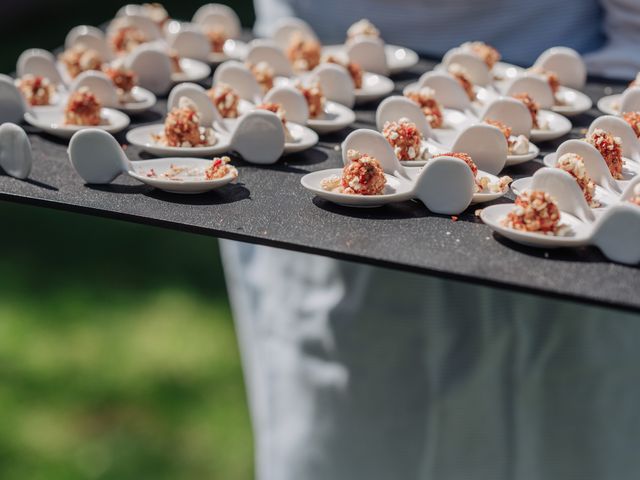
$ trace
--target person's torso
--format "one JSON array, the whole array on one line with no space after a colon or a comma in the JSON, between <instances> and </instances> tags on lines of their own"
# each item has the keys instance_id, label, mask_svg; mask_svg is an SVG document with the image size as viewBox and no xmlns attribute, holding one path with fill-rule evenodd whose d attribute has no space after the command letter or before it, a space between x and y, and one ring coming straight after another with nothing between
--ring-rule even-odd
<instances>
[{"instance_id":1,"label":"person's torso","mask_svg":"<svg viewBox=\"0 0 640 480\"><path fill-rule=\"evenodd\" d=\"M523 64L531 64L543 50L556 45L565 45L584 53L598 49L605 42L602 30L602 19L603 13L598 0L574 0L568 1L542 0L349 0L255 0L258 18L257 31L262 35L267 34L277 18L284 15L296 16L310 23L324 43L342 43L349 25L362 18L369 18L381 31L382 36L387 43L400 44L414 49L423 54L439 56L451 48L467 40L479 40L487 42L500 50L505 60Z\"/></svg>"}]
</instances>

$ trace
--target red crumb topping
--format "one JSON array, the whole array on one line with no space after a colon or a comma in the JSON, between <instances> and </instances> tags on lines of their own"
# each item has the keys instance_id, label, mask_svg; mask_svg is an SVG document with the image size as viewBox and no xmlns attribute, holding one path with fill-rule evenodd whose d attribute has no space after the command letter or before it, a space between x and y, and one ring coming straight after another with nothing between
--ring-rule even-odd
<instances>
[{"instance_id":1,"label":"red crumb topping","mask_svg":"<svg viewBox=\"0 0 640 480\"><path fill-rule=\"evenodd\" d=\"M636 136L640 138L640 112L627 112L623 114L623 118L633 129Z\"/></svg>"},{"instance_id":2,"label":"red crumb topping","mask_svg":"<svg viewBox=\"0 0 640 480\"><path fill-rule=\"evenodd\" d=\"M286 112L280 103L264 103L263 104L257 105L255 109L266 110L276 114L281 120L285 127L287 122L285 116Z\"/></svg>"},{"instance_id":3,"label":"red crumb topping","mask_svg":"<svg viewBox=\"0 0 640 480\"><path fill-rule=\"evenodd\" d=\"M286 52L287 57L292 62L294 70L301 71L308 71L313 69L320 63L321 53L321 46L319 42L315 40L307 38L299 32L295 32L291 37Z\"/></svg>"},{"instance_id":4,"label":"red crumb topping","mask_svg":"<svg viewBox=\"0 0 640 480\"><path fill-rule=\"evenodd\" d=\"M609 133L601 129L596 129L588 136L587 141L592 145L600 152L608 166L612 176L616 179L621 179L624 162L622 155L621 141L619 137L615 137Z\"/></svg>"},{"instance_id":5,"label":"red crumb topping","mask_svg":"<svg viewBox=\"0 0 640 480\"><path fill-rule=\"evenodd\" d=\"M393 148L397 158L402 161L408 161L415 160L420 157L422 136L415 124L406 119L402 119L397 122L386 122L382 132L384 136Z\"/></svg>"},{"instance_id":6,"label":"red crumb topping","mask_svg":"<svg viewBox=\"0 0 640 480\"><path fill-rule=\"evenodd\" d=\"M215 139L210 128L204 129L200 127L200 118L196 106L192 102L185 98L181 98L178 107L172 109L167 116L164 125L164 130L162 135L154 135L154 140L171 147L195 147L215 144Z\"/></svg>"},{"instance_id":7,"label":"red crumb topping","mask_svg":"<svg viewBox=\"0 0 640 480\"><path fill-rule=\"evenodd\" d=\"M99 53L95 50L87 48L83 45L76 45L64 51L59 57L60 61L65 65L70 76L73 78L77 77L81 72L92 70L100 70L102 66L102 60Z\"/></svg>"},{"instance_id":8,"label":"red crumb topping","mask_svg":"<svg viewBox=\"0 0 640 480\"><path fill-rule=\"evenodd\" d=\"M347 69L354 83L355 88L358 89L362 88L363 80L363 71L361 67L358 63L352 62L346 63L341 61L336 57L331 55L327 55L322 61L326 63L331 63L341 65Z\"/></svg>"},{"instance_id":9,"label":"red crumb topping","mask_svg":"<svg viewBox=\"0 0 640 480\"><path fill-rule=\"evenodd\" d=\"M120 93L129 93L137 83L137 76L132 70L121 68L107 66L103 68L104 73L110 78Z\"/></svg>"},{"instance_id":10,"label":"red crumb topping","mask_svg":"<svg viewBox=\"0 0 640 480\"><path fill-rule=\"evenodd\" d=\"M528 70L539 75L540 75L546 79L554 95L559 91L560 85L559 79L556 73L548 70L546 70L540 67L532 67Z\"/></svg>"},{"instance_id":11,"label":"red crumb topping","mask_svg":"<svg viewBox=\"0 0 640 480\"><path fill-rule=\"evenodd\" d=\"M442 157L444 156L457 158L464 161L468 165L471 170L475 179L478 173L478 169L476 165L469 154L461 152L449 152L447 153L437 154L432 158Z\"/></svg>"},{"instance_id":12,"label":"red crumb topping","mask_svg":"<svg viewBox=\"0 0 640 480\"><path fill-rule=\"evenodd\" d=\"M139 28L132 26L124 26L119 28L110 36L109 41L113 50L119 54L125 54L134 50L134 49L147 41L144 32Z\"/></svg>"},{"instance_id":13,"label":"red crumb topping","mask_svg":"<svg viewBox=\"0 0 640 480\"><path fill-rule=\"evenodd\" d=\"M449 73L455 78L465 91L470 100L473 101L476 99L476 95L473 84L470 79L468 73L464 68L457 64L452 64L449 68Z\"/></svg>"},{"instance_id":14,"label":"red crumb topping","mask_svg":"<svg viewBox=\"0 0 640 480\"><path fill-rule=\"evenodd\" d=\"M183 73L183 70L180 64L180 58L178 54L175 50L169 50L167 53L171 63L172 71L174 73Z\"/></svg>"},{"instance_id":15,"label":"red crumb topping","mask_svg":"<svg viewBox=\"0 0 640 480\"><path fill-rule=\"evenodd\" d=\"M489 119L485 119L484 123L496 127L502 132L508 142L510 138L512 131L511 127L508 126L502 122L497 120Z\"/></svg>"},{"instance_id":16,"label":"red crumb topping","mask_svg":"<svg viewBox=\"0 0 640 480\"><path fill-rule=\"evenodd\" d=\"M157 2L153 2L151 3L146 3L142 4L144 14L156 23L160 28L164 25L169 18L168 12L162 4Z\"/></svg>"},{"instance_id":17,"label":"red crumb topping","mask_svg":"<svg viewBox=\"0 0 640 480\"><path fill-rule=\"evenodd\" d=\"M64 125L98 126L101 122L100 114L102 106L97 97L87 87L83 87L71 94L64 112Z\"/></svg>"},{"instance_id":18,"label":"red crumb topping","mask_svg":"<svg viewBox=\"0 0 640 480\"><path fill-rule=\"evenodd\" d=\"M207 94L223 118L234 118L238 117L238 106L240 98L236 90L224 83L219 83L207 91Z\"/></svg>"},{"instance_id":19,"label":"red crumb topping","mask_svg":"<svg viewBox=\"0 0 640 480\"><path fill-rule=\"evenodd\" d=\"M16 82L18 88L29 105L34 106L43 106L51 104L51 98L54 93L54 87L47 77L39 76L28 74L25 75Z\"/></svg>"},{"instance_id":20,"label":"red crumb topping","mask_svg":"<svg viewBox=\"0 0 640 480\"><path fill-rule=\"evenodd\" d=\"M219 179L224 177L234 170L233 167L229 166L230 159L228 156L220 157L215 157L209 167L205 171L205 179L210 180Z\"/></svg>"},{"instance_id":21,"label":"red crumb topping","mask_svg":"<svg viewBox=\"0 0 640 480\"><path fill-rule=\"evenodd\" d=\"M218 25L214 25L206 29L205 33L210 43L210 47L212 52L219 53L223 53L224 49L224 44L228 38L224 26Z\"/></svg>"},{"instance_id":22,"label":"red crumb topping","mask_svg":"<svg viewBox=\"0 0 640 480\"><path fill-rule=\"evenodd\" d=\"M272 67L266 62L259 62L256 64L248 64L248 67L262 88L263 92L266 92L273 88L274 75L274 71Z\"/></svg>"},{"instance_id":23,"label":"red crumb topping","mask_svg":"<svg viewBox=\"0 0 640 480\"><path fill-rule=\"evenodd\" d=\"M315 82L307 86L297 82L296 87L304 96L308 106L310 118L317 118L324 114L324 110L325 98L322 90L318 82Z\"/></svg>"},{"instance_id":24,"label":"red crumb topping","mask_svg":"<svg viewBox=\"0 0 640 480\"><path fill-rule=\"evenodd\" d=\"M520 100L529 110L532 120L533 128L535 129L539 128L538 117L539 105L528 93L522 92L512 95L514 99Z\"/></svg>"},{"instance_id":25,"label":"red crumb topping","mask_svg":"<svg viewBox=\"0 0 640 480\"><path fill-rule=\"evenodd\" d=\"M355 150L350 150L347 154L350 163L344 167L341 180L341 185L344 193L348 194L371 195L378 195L383 193L386 183L386 179L383 171L377 159L366 154L363 154Z\"/></svg>"},{"instance_id":26,"label":"red crumb topping","mask_svg":"<svg viewBox=\"0 0 640 480\"><path fill-rule=\"evenodd\" d=\"M587 202L592 207L598 207L599 203L594 199L595 191L595 184L586 171L583 157L579 155L571 153L568 153L561 156L556 162L556 168L559 168L565 171L574 177L578 185L582 191Z\"/></svg>"},{"instance_id":27,"label":"red crumb topping","mask_svg":"<svg viewBox=\"0 0 640 480\"><path fill-rule=\"evenodd\" d=\"M491 46L483 42L475 41L477 42L469 42L462 46L465 46L483 60L489 69L492 69L495 64L501 59L501 55L498 50Z\"/></svg>"},{"instance_id":28,"label":"red crumb topping","mask_svg":"<svg viewBox=\"0 0 640 480\"><path fill-rule=\"evenodd\" d=\"M443 124L443 114L441 106L434 97L435 92L430 88L423 88L417 91L411 91L406 93L406 97L417 103L421 108L425 116L429 122L432 128L441 128Z\"/></svg>"},{"instance_id":29,"label":"red crumb topping","mask_svg":"<svg viewBox=\"0 0 640 480\"><path fill-rule=\"evenodd\" d=\"M507 216L502 223L506 226L518 230L529 232L534 232L552 235L557 233L559 229L560 216L560 212L555 201L548 193L541 191L524 191L515 199L515 207Z\"/></svg>"}]
</instances>

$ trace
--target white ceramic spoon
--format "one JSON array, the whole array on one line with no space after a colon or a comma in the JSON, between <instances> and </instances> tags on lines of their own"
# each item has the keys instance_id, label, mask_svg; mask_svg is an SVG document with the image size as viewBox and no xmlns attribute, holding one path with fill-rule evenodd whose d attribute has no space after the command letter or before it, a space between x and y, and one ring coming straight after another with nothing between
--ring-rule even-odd
<instances>
[{"instance_id":1,"label":"white ceramic spoon","mask_svg":"<svg viewBox=\"0 0 640 480\"><path fill-rule=\"evenodd\" d=\"M131 162L127 157L117 141L109 134L101 130L90 129L77 133L71 140L68 148L70 160L77 173L89 184L104 184L109 183L121 174L126 174L141 182L171 193L192 194L202 193L219 188L232 182L237 178L237 169L231 168L228 174L222 178L209 180L204 176L204 170L210 166L212 161L198 158L164 158ZM162 175L175 167L184 168L185 172L169 177Z\"/></svg>"},{"instance_id":2,"label":"white ceramic spoon","mask_svg":"<svg viewBox=\"0 0 640 480\"><path fill-rule=\"evenodd\" d=\"M380 133L370 130L361 129L353 132L344 140L342 147L342 157L345 165L349 163L348 156L349 150L354 150L371 155L379 161L389 185L383 195L347 195L338 192L323 190L322 185L323 179L342 174L342 169L330 169L305 175L301 180L302 185L313 193L337 204L372 207L416 198L422 202L434 213L453 215L463 211L472 203L474 190L474 179L471 171L464 161L453 157L441 157L434 159L421 169L405 169L396 158L390 145Z\"/></svg>"},{"instance_id":3,"label":"white ceramic spoon","mask_svg":"<svg viewBox=\"0 0 640 480\"><path fill-rule=\"evenodd\" d=\"M361 88L355 88L355 94L356 104L362 104L383 98L390 94L395 88L394 83L391 79L385 76L369 72L364 72L363 75Z\"/></svg>"},{"instance_id":4,"label":"white ceramic spoon","mask_svg":"<svg viewBox=\"0 0 640 480\"><path fill-rule=\"evenodd\" d=\"M172 72L171 79L174 83L189 82L198 82L203 80L210 76L211 72L211 68L205 63L201 61L189 58L180 58L179 61L181 72Z\"/></svg>"},{"instance_id":5,"label":"white ceramic spoon","mask_svg":"<svg viewBox=\"0 0 640 480\"><path fill-rule=\"evenodd\" d=\"M595 185L594 199L599 203L599 207L592 207L594 211L597 213L619 202L619 196L611 192L599 185ZM517 195L526 190L532 190L532 181L533 177L525 177L514 181L511 185L511 190Z\"/></svg>"},{"instance_id":6,"label":"white ceramic spoon","mask_svg":"<svg viewBox=\"0 0 640 480\"><path fill-rule=\"evenodd\" d=\"M28 177L32 167L32 151L30 142L27 135L23 129L17 125L12 123L4 123L0 125L0 167L9 175L19 179L24 179Z\"/></svg>"},{"instance_id":7,"label":"white ceramic spoon","mask_svg":"<svg viewBox=\"0 0 640 480\"><path fill-rule=\"evenodd\" d=\"M114 109L106 108L101 108L101 124L96 126L68 125L64 123L64 113L62 109L56 108L49 109L31 110L25 113L24 118L27 123L51 135L64 139L69 139L78 131L90 128L97 128L113 134L120 132L127 128L130 122L129 117L124 113Z\"/></svg>"},{"instance_id":8,"label":"white ceramic spoon","mask_svg":"<svg viewBox=\"0 0 640 480\"><path fill-rule=\"evenodd\" d=\"M113 108L131 114L136 114L141 113L153 107L156 103L156 96L150 91L138 86L133 87L130 93L130 98L124 102L120 99L115 86L109 77L101 71L87 71L82 73L75 78L69 87L69 92L73 92L78 90L83 87L89 88L99 99L105 107ZM68 99L65 96L64 101Z\"/></svg>"},{"instance_id":9,"label":"white ceramic spoon","mask_svg":"<svg viewBox=\"0 0 640 480\"><path fill-rule=\"evenodd\" d=\"M543 168L536 172L532 181L532 188L549 193L556 201L561 214L560 223L570 227L566 236L547 235L516 230L503 225L503 221L514 205L495 205L484 208L481 213L481 218L492 230L517 243L539 248L578 247L593 245L598 246L607 258L621 263L636 264L640 262L640 245L637 241L640 231L640 208L627 202L633 192L633 188L638 184L638 179L629 185L621 197L621 201L612 206L600 215L596 216L588 206L581 191L573 178L567 173L558 169Z\"/></svg>"},{"instance_id":10,"label":"white ceramic spoon","mask_svg":"<svg viewBox=\"0 0 640 480\"><path fill-rule=\"evenodd\" d=\"M546 110L540 110L538 113L538 122L542 125L546 125L549 127L544 129L537 128L532 128L531 135L531 140L534 142L541 142L548 141L563 137L571 131L572 125L570 121L564 116L554 112Z\"/></svg>"},{"instance_id":11,"label":"white ceramic spoon","mask_svg":"<svg viewBox=\"0 0 640 480\"><path fill-rule=\"evenodd\" d=\"M4 74L0 74L0 122L20 123L28 109L25 99L16 86L12 78Z\"/></svg>"},{"instance_id":12,"label":"white ceramic spoon","mask_svg":"<svg viewBox=\"0 0 640 480\"><path fill-rule=\"evenodd\" d=\"M560 86L556 96L562 98L563 102L561 103L556 102L551 108L553 112L559 113L565 116L575 116L587 112L593 105L592 100L585 94L578 90L563 86Z\"/></svg>"},{"instance_id":13,"label":"white ceramic spoon","mask_svg":"<svg viewBox=\"0 0 640 480\"><path fill-rule=\"evenodd\" d=\"M384 45L384 53L388 72L393 75L400 73L409 69L416 65L419 60L418 54L414 51L404 47L393 45ZM326 55L338 56L344 60L348 60L347 47L343 44L341 45L328 45L323 47L322 52Z\"/></svg>"},{"instance_id":14,"label":"white ceramic spoon","mask_svg":"<svg viewBox=\"0 0 640 480\"><path fill-rule=\"evenodd\" d=\"M288 84L274 87L265 96L263 101L266 103L277 103L281 105L285 111L287 120L302 125L306 125L316 133L321 135L341 130L349 126L355 122L355 113L349 108L336 102L330 101L325 102L323 114L315 118L310 118L308 106L304 96L294 87ZM311 135L305 134L305 137L311 139Z\"/></svg>"},{"instance_id":15,"label":"white ceramic spoon","mask_svg":"<svg viewBox=\"0 0 640 480\"><path fill-rule=\"evenodd\" d=\"M542 76L532 73L527 73L514 79L506 88L505 95L510 97L519 93L528 93L540 107L537 118L539 125L545 126L545 128L538 128L532 127L530 137L532 141L536 142L547 141L559 138L570 132L572 125L570 121L565 117L551 110L555 104L555 98L551 89L547 81Z\"/></svg>"},{"instance_id":16,"label":"white ceramic spoon","mask_svg":"<svg viewBox=\"0 0 640 480\"><path fill-rule=\"evenodd\" d=\"M287 128L290 135L285 135L284 154L296 153L310 148L316 145L318 141L318 135L312 130L304 126L308 113L307 104L303 97L296 89L288 88L277 88L272 91L276 94L276 100L280 100L286 105L287 117ZM178 106L180 97L188 97L197 105L203 125L212 125L214 129L231 137L240 120L250 112L257 110L252 105L245 101L245 112L237 119L224 119L209 99L204 88L199 85L190 83L182 83L173 88L168 98L167 107L169 111ZM277 94L280 90L284 91Z\"/></svg>"},{"instance_id":17,"label":"white ceramic spoon","mask_svg":"<svg viewBox=\"0 0 640 480\"><path fill-rule=\"evenodd\" d=\"M431 129L425 117L417 104L402 96L394 96L386 99L380 104L376 112L376 126L379 131L383 131L386 121L397 121L402 118L406 118L413 122L425 140L423 147L434 153L448 152L464 152L471 156L479 169L494 175L499 173L505 167L508 151L507 144L501 131L495 127L485 124L478 124L470 125L463 129L456 129L453 134L443 140L439 129Z\"/></svg>"}]
</instances>

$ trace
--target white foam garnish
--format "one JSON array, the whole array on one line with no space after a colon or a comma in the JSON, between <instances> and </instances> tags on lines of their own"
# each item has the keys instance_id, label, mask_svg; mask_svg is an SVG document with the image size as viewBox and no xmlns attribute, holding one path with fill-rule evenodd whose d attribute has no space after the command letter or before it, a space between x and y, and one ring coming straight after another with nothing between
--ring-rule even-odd
<instances>
[{"instance_id":1,"label":"white foam garnish","mask_svg":"<svg viewBox=\"0 0 640 480\"><path fill-rule=\"evenodd\" d=\"M428 86L424 86L420 88L418 93L422 96L429 98L434 98L435 96L435 90L432 88Z\"/></svg>"},{"instance_id":2,"label":"white foam garnish","mask_svg":"<svg viewBox=\"0 0 640 480\"><path fill-rule=\"evenodd\" d=\"M579 179L583 179L586 175L586 170L584 162L582 157L574 153L566 153L559 158L556 163L556 166L568 166L572 173Z\"/></svg>"},{"instance_id":3,"label":"white foam garnish","mask_svg":"<svg viewBox=\"0 0 640 480\"><path fill-rule=\"evenodd\" d=\"M347 31L347 37L351 38L359 36L372 36L379 37L380 33L376 26L371 22L367 19L361 19L350 26Z\"/></svg>"},{"instance_id":4,"label":"white foam garnish","mask_svg":"<svg viewBox=\"0 0 640 480\"><path fill-rule=\"evenodd\" d=\"M518 137L513 136L510 138L514 139L510 142L511 144L511 153L515 155L523 155L529 153L530 143L527 137L523 135L516 136Z\"/></svg>"},{"instance_id":5,"label":"white foam garnish","mask_svg":"<svg viewBox=\"0 0 640 480\"><path fill-rule=\"evenodd\" d=\"M180 97L178 104L178 107L182 109L187 109L192 110L198 112L198 108L195 102L189 98L187 97Z\"/></svg>"}]
</instances>

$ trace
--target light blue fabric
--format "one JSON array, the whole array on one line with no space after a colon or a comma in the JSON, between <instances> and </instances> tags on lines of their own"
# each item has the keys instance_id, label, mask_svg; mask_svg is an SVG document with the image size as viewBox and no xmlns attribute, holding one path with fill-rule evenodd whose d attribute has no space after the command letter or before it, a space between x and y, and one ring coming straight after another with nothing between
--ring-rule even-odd
<instances>
[{"instance_id":1,"label":"light blue fabric","mask_svg":"<svg viewBox=\"0 0 640 480\"><path fill-rule=\"evenodd\" d=\"M269 35L277 19L287 16L297 16L310 23L324 43L343 43L347 29L352 23L362 18L369 18L379 29L386 42L410 47L421 53L439 56L466 40L482 40L498 48L506 61L528 66L547 48L560 45L571 47L584 54L588 53L587 62L591 73L612 77L631 78L640 67L640 0L632 0L366 0L255 0L257 16L256 33L263 36Z\"/></svg>"},{"instance_id":2,"label":"light blue fabric","mask_svg":"<svg viewBox=\"0 0 640 480\"><path fill-rule=\"evenodd\" d=\"M551 299L344 262L317 256L227 241L222 246L247 383L256 442L258 480L610 480L637 480L640 476L640 387L640 317Z\"/></svg>"},{"instance_id":3,"label":"light blue fabric","mask_svg":"<svg viewBox=\"0 0 640 480\"><path fill-rule=\"evenodd\" d=\"M220 241L243 361L256 441L256 469L258 480L637 480L640 476L640 317L576 304L334 260L327 258L227 241ZM310 23L324 42L341 42L349 24L366 16L381 29L386 42L407 45L423 53L439 54L467 40L483 40L498 46L506 60L527 65L549 46L564 44L585 52L591 73L631 77L640 65L640 0L394 0L256 0L258 33L267 34L276 18L298 15Z\"/></svg>"}]
</instances>

